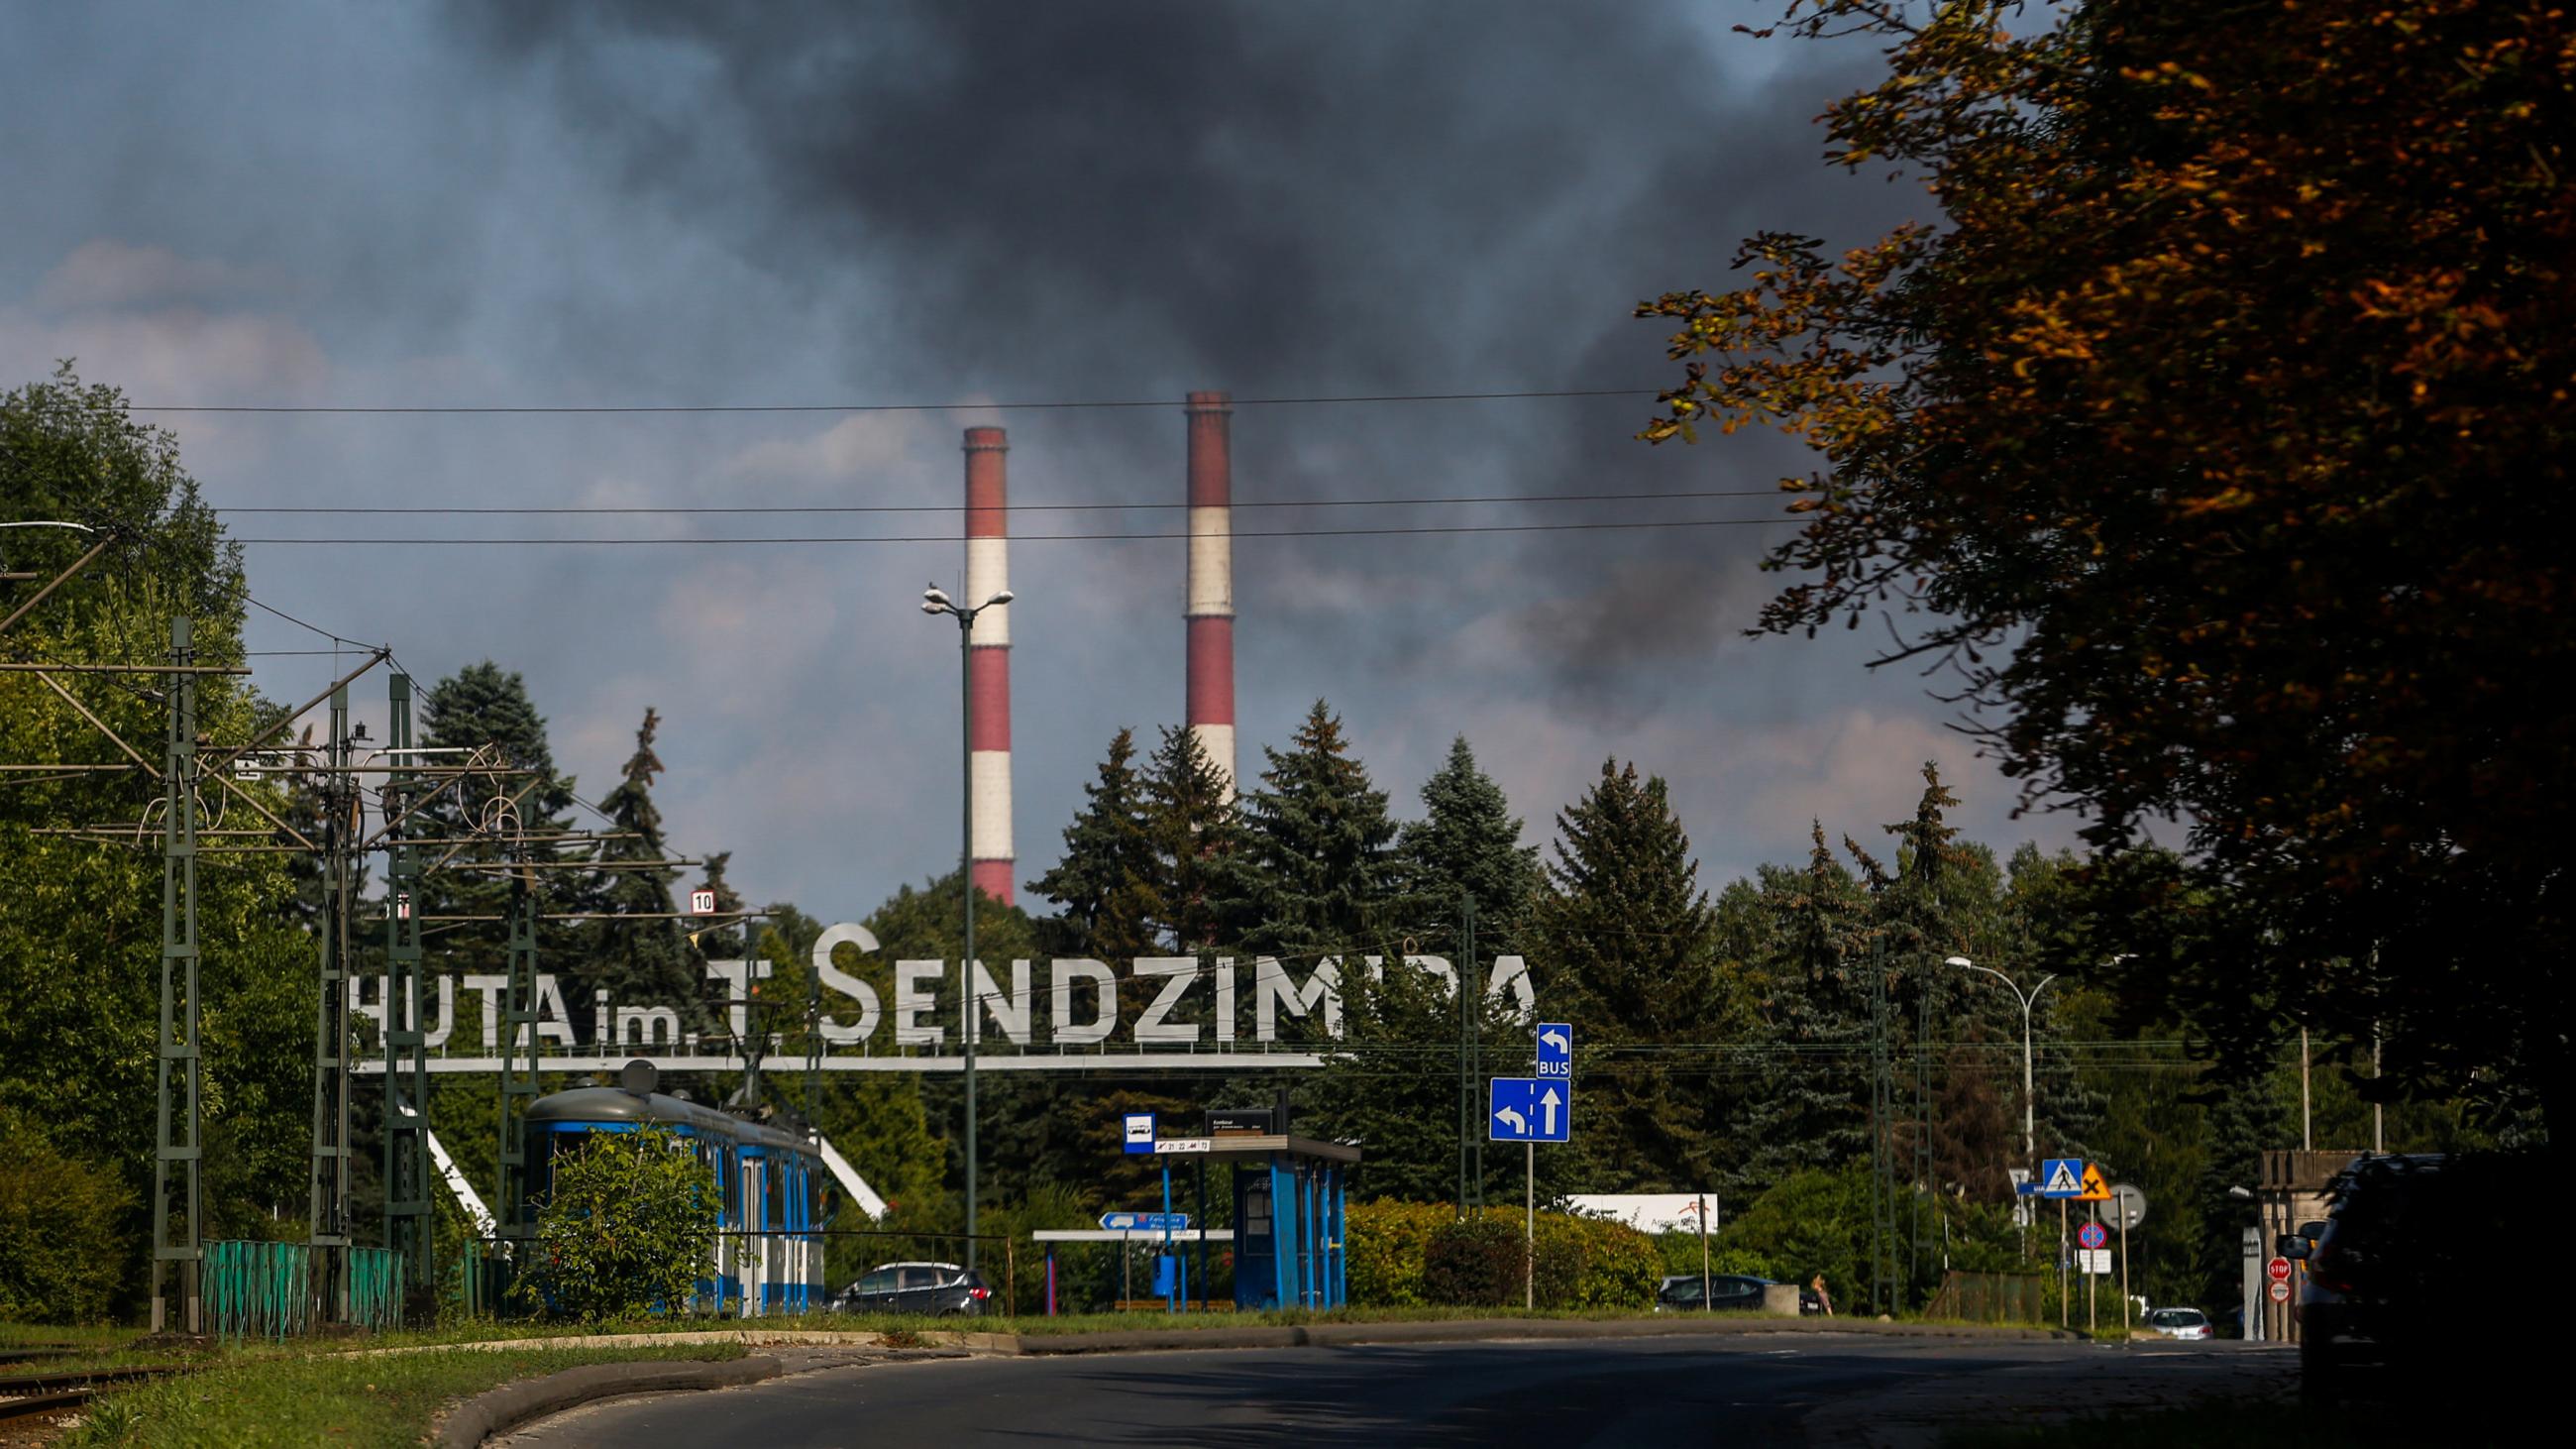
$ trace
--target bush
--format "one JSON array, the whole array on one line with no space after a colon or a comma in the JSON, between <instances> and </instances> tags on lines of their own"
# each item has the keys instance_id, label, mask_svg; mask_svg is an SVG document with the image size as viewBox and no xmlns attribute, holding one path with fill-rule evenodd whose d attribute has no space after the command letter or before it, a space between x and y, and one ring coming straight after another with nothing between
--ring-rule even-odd
<instances>
[{"instance_id":1,"label":"bush","mask_svg":"<svg viewBox=\"0 0 2576 1449\"><path fill-rule=\"evenodd\" d=\"M1544 1214L1537 1221L1540 1273L1537 1284L1541 1307L1581 1309L1638 1308L1650 1306L1660 1273L1660 1260L1652 1237L1618 1222L1576 1215ZM1552 1277L1545 1271L1553 1244L1573 1262L1574 1270L1566 1276L1555 1300L1550 1300Z\"/></svg>"},{"instance_id":2,"label":"bush","mask_svg":"<svg viewBox=\"0 0 2576 1449\"><path fill-rule=\"evenodd\" d=\"M1521 1301L1525 1253L1520 1230L1490 1213L1454 1219L1435 1230L1426 1246L1423 1274L1424 1292L1432 1303L1457 1306L1500 1306Z\"/></svg>"},{"instance_id":3,"label":"bush","mask_svg":"<svg viewBox=\"0 0 2576 1449\"><path fill-rule=\"evenodd\" d=\"M1439 1229L1457 1220L1454 1208L1438 1204L1382 1200L1350 1206L1346 1243L1347 1285L1351 1304L1362 1306L1419 1308L1435 1301L1426 1292L1424 1278L1430 1240Z\"/></svg>"},{"instance_id":4,"label":"bush","mask_svg":"<svg viewBox=\"0 0 2576 1449\"><path fill-rule=\"evenodd\" d=\"M1519 1306L1524 1300L1525 1221L1522 1212L1496 1207L1462 1220L1437 1205L1378 1204L1368 1224L1353 1215L1354 1302L1386 1305ZM1622 1224L1550 1211L1537 1217L1528 1289L1540 1310L1565 1310L1645 1307L1651 1303L1659 1263L1652 1239ZM1372 1259L1371 1278L1414 1297L1359 1297L1361 1257ZM1381 1223L1392 1231L1387 1244L1366 1241L1360 1236ZM1419 1264L1418 1279L1407 1280L1406 1261ZM1408 1240L1418 1231L1420 1248Z\"/></svg>"},{"instance_id":5,"label":"bush","mask_svg":"<svg viewBox=\"0 0 2576 1449\"><path fill-rule=\"evenodd\" d=\"M14 1111L0 1108L0 1320L63 1324L103 1322L132 1262L132 1244L117 1230L137 1206L135 1195L113 1171L60 1153L40 1129Z\"/></svg>"},{"instance_id":6,"label":"bush","mask_svg":"<svg viewBox=\"0 0 2576 1449\"><path fill-rule=\"evenodd\" d=\"M632 1317L685 1302L709 1259L718 1216L718 1186L714 1173L678 1135L662 1127L635 1131L590 1133L582 1147L555 1159L553 1193L538 1214L534 1259L513 1290L552 1315L590 1321Z\"/></svg>"}]
</instances>

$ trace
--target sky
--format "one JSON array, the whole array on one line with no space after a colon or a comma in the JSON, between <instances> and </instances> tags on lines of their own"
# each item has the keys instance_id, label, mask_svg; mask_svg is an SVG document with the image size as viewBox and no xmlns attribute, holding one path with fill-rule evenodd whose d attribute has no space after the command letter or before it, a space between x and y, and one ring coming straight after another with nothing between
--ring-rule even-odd
<instances>
[{"instance_id":1,"label":"sky","mask_svg":"<svg viewBox=\"0 0 2576 1449\"><path fill-rule=\"evenodd\" d=\"M1609 758L1664 777L1710 886L1804 854L1810 819L1876 846L1938 760L1975 839L2070 844L2074 816L2028 815L1916 671L1866 667L1883 634L1745 638L1779 577L1759 563L1788 533L1772 497L1611 498L1764 489L1809 460L1765 434L1653 448L1633 438L1678 370L1634 305L1667 290L1727 287L1739 239L1777 229L1851 245L1931 210L1918 185L1827 166L1818 113L1880 67L1874 45L1746 36L1777 4L1701 3L519 5L1 5L12 42L0 51L0 386L40 379L63 357L140 405L443 406L936 404L918 411L488 415L156 414L237 538L902 537L921 541L769 544L249 544L253 596L347 639L383 643L424 683L485 657L523 674L585 796L609 790L648 705L661 714L659 802L679 851L729 851L744 893L842 920L955 865L959 790L955 626L917 612L924 583L958 581L963 427L1010 430L1017 874L1043 874L1113 732L1178 723L1183 688L1182 543L1172 538L1042 541L1042 533L1173 533L1183 486L1183 392L1218 388L1248 399L1627 389L1618 397L1239 406L1233 428L1237 504L1543 495L1566 501L1242 509L1237 531L1613 522L1646 528L1238 539L1237 710L1245 776L1324 698L1401 814L1462 733L1541 843ZM885 507L909 512L729 516L296 514L249 508ZM332 677L328 654L260 657L268 694L303 699ZM254 613L255 651L331 648L318 634ZM1169 406L1030 410L997 403L1164 400Z\"/></svg>"}]
</instances>

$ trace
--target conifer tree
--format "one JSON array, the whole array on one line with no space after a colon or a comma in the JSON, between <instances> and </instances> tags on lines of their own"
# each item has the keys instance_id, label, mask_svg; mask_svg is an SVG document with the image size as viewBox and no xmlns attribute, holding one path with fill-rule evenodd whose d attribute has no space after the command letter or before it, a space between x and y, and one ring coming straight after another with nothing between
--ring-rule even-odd
<instances>
[{"instance_id":1,"label":"conifer tree","mask_svg":"<svg viewBox=\"0 0 2576 1449\"><path fill-rule=\"evenodd\" d=\"M1460 1102L1459 1062L1465 1026L1455 984L1402 968L1393 942L1382 970L1342 973L1348 1048L1298 1084L1298 1120L1337 1139L1367 1144L1359 1181L1368 1193L1420 1200L1453 1198L1459 1187ZM1519 844L1521 824L1462 736L1421 791L1427 817L1404 826L1392 856L1394 897L1387 914L1422 953L1448 958L1483 1018L1477 1023L1497 1062L1512 1061L1510 1042L1526 1033L1504 1004L1482 998L1483 961L1521 950L1528 906L1540 880L1536 849ZM1461 899L1476 901L1478 943L1474 962L1460 952ZM1504 1153L1493 1160L1496 1168L1520 1166Z\"/></svg>"},{"instance_id":2,"label":"conifer tree","mask_svg":"<svg viewBox=\"0 0 2576 1449\"><path fill-rule=\"evenodd\" d=\"M1029 888L1062 907L1051 928L1057 953L1116 961L1155 951L1153 923L1157 916L1156 856L1145 818L1147 783L1135 765L1134 730L1122 727L1114 736L1094 782L1086 785L1086 806L1064 832L1065 847L1057 864Z\"/></svg>"},{"instance_id":3,"label":"conifer tree","mask_svg":"<svg viewBox=\"0 0 2576 1449\"><path fill-rule=\"evenodd\" d=\"M1480 957L1514 952L1532 900L1543 879L1536 846L1521 844L1523 821L1513 816L1503 790L1480 768L1464 735L1455 738L1445 764L1426 781L1420 794L1427 814L1403 828L1398 852L1406 922L1437 951L1449 950L1457 937L1461 899L1473 897Z\"/></svg>"},{"instance_id":4,"label":"conifer tree","mask_svg":"<svg viewBox=\"0 0 2576 1449\"><path fill-rule=\"evenodd\" d=\"M1687 837L1670 807L1664 782L1612 760L1583 798L1560 813L1556 860L1548 866L1550 888L1538 901L1533 928L1541 944L1539 998L1543 1018L1565 1013L1591 1048L1577 1060L1585 1103L1581 1143L1601 1190L1674 1190L1714 1180L1718 1121L1704 1068L1694 1073L1672 1048L1712 1044L1721 1028L1721 996L1714 967L1714 914L1698 884Z\"/></svg>"},{"instance_id":5,"label":"conifer tree","mask_svg":"<svg viewBox=\"0 0 2576 1449\"><path fill-rule=\"evenodd\" d=\"M666 868L605 871L596 891L602 911L633 914L637 920L599 920L588 935L586 956L569 975L579 994L567 989L578 1035L586 1038L596 990L606 989L612 1006L673 1006L695 1026L700 980L678 922L669 918L675 909L670 884L677 872ZM611 861L650 861L668 858L663 822L652 796L653 781L665 768L654 748L660 720L649 706L636 735L636 749L622 770L620 784L600 803L616 836L602 848L600 859Z\"/></svg>"},{"instance_id":6,"label":"conifer tree","mask_svg":"<svg viewBox=\"0 0 2576 1449\"><path fill-rule=\"evenodd\" d=\"M1838 1167L1867 1152L1867 897L1828 846L1820 822L1812 822L1810 855L1803 869L1763 866L1752 882L1735 882L1719 898L1720 968L1738 974L1755 994L1757 1066L1736 1134L1740 1146L1728 1177L1731 1186L1758 1190L1799 1171Z\"/></svg>"},{"instance_id":7,"label":"conifer tree","mask_svg":"<svg viewBox=\"0 0 2576 1449\"><path fill-rule=\"evenodd\" d=\"M1399 878L1391 848L1398 833L1384 792L1374 788L1362 763L1350 755L1340 721L1319 698L1284 752L1268 748L1262 788L1243 800L1243 840L1231 909L1236 925L1235 943L1248 951L1311 959L1324 954L1346 957L1345 975L1361 952L1380 950L1399 923L1391 919Z\"/></svg>"},{"instance_id":8,"label":"conifer tree","mask_svg":"<svg viewBox=\"0 0 2576 1449\"><path fill-rule=\"evenodd\" d=\"M446 790L412 817L407 832L448 839L490 835L490 844L460 851L459 860L497 861L505 858L507 835L564 831L573 799L573 781L556 775L544 717L537 711L521 675L485 659L431 685L417 700L416 737L421 748L467 752L491 746L486 756L500 769L534 772L467 777ZM435 969L494 974L506 970L507 928L498 918L507 911L511 888L502 872L449 869L423 876L421 892L424 914L497 918L463 922L435 937ZM571 872L546 871L539 887L543 909L576 912L590 905L593 892ZM540 970L553 970L572 939L558 931L541 932ZM460 765L477 756L445 752L419 757L424 764ZM578 1034L587 1011L567 995ZM425 794L439 782L430 780L419 788Z\"/></svg>"},{"instance_id":9,"label":"conifer tree","mask_svg":"<svg viewBox=\"0 0 2576 1449\"><path fill-rule=\"evenodd\" d=\"M1241 834L1240 818L1221 775L1193 735L1183 728L1166 727L1143 773L1141 821L1152 864L1151 914L1145 918L1162 945L1184 952L1216 945L1227 922L1226 903Z\"/></svg>"}]
</instances>

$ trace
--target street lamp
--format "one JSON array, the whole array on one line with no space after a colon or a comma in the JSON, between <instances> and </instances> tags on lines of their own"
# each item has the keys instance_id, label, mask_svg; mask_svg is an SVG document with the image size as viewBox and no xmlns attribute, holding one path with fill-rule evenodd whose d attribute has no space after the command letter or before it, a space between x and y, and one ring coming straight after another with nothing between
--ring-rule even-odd
<instances>
[{"instance_id":1,"label":"street lamp","mask_svg":"<svg viewBox=\"0 0 2576 1449\"><path fill-rule=\"evenodd\" d=\"M1964 956L1950 956L1945 963L1950 966L1978 971L1997 977L2011 989L2022 1008L2024 1019L2024 1063L2025 1159L2036 1172L2034 1092L2032 1049L2032 1006L2039 993L2056 978L2055 972L2044 977L2025 995L2011 977L1998 970L1977 965Z\"/></svg>"},{"instance_id":2,"label":"street lamp","mask_svg":"<svg viewBox=\"0 0 2576 1449\"><path fill-rule=\"evenodd\" d=\"M975 957L975 888L972 870L973 826L973 709L972 633L976 618L987 610L1007 605L1015 596L1006 588L975 607L960 607L934 584L924 589L922 611L929 615L954 615L960 627L963 762L962 819L960 873L963 901L963 943L960 970L964 1096L965 1266L970 1273L977 1268L977 1206L978 1180L975 997L972 974Z\"/></svg>"}]
</instances>

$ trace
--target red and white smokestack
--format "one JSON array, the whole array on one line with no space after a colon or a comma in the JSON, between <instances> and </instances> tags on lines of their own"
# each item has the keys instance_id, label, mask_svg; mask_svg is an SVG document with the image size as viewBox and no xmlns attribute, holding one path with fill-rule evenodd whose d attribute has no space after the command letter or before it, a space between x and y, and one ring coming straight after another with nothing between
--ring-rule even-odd
<instances>
[{"instance_id":1,"label":"red and white smokestack","mask_svg":"<svg viewBox=\"0 0 2576 1449\"><path fill-rule=\"evenodd\" d=\"M1236 768L1233 633L1234 610L1231 577L1230 396L1222 391L1198 391L1187 394L1187 518L1188 550L1185 615L1187 634L1186 726L1224 778L1228 799L1235 793Z\"/></svg>"},{"instance_id":2,"label":"red and white smokestack","mask_svg":"<svg viewBox=\"0 0 2576 1449\"><path fill-rule=\"evenodd\" d=\"M974 621L969 662L969 687L973 701L970 768L974 791L970 853L972 883L1003 904L1013 903L1015 865L1012 830L1009 658L1010 607L983 611ZM971 608L1008 589L1007 542L1006 433L996 426L965 429L966 485L966 549L964 601Z\"/></svg>"}]
</instances>

